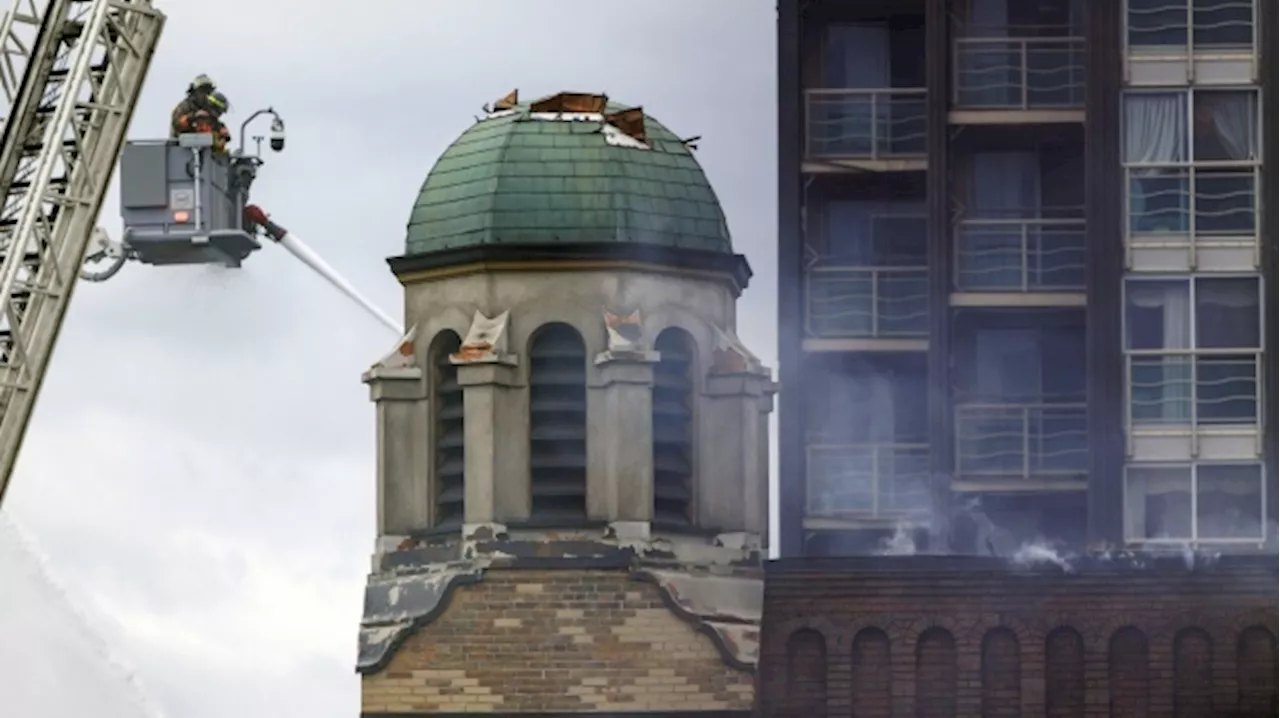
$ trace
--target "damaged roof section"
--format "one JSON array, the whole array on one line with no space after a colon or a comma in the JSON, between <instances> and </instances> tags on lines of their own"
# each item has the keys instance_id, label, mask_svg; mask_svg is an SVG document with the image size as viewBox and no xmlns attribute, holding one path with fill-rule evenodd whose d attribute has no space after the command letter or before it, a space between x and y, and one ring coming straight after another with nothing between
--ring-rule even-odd
<instances>
[{"instance_id":1,"label":"damaged roof section","mask_svg":"<svg viewBox=\"0 0 1280 718\"><path fill-rule=\"evenodd\" d=\"M600 132L608 145L638 149L653 149L648 139L643 107L610 107L608 95L573 92L562 92L533 101L519 120L600 123ZM491 107L486 107L486 119L495 119L520 114L519 92L517 88L494 102Z\"/></svg>"}]
</instances>

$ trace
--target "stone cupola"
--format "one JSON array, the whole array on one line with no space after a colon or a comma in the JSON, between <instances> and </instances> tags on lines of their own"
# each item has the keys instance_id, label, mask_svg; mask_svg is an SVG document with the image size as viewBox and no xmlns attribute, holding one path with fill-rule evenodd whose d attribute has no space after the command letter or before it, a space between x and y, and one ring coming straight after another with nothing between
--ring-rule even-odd
<instances>
[{"instance_id":1,"label":"stone cupola","mask_svg":"<svg viewBox=\"0 0 1280 718\"><path fill-rule=\"evenodd\" d=\"M439 649L442 636L431 637L434 662L399 657L404 643L449 615L459 590L494 590L521 568L552 572L522 584L530 594L551 595L564 576L595 576L587 583L602 587L616 575L637 584L618 599L643 614L652 601L688 634L668 641L690 655L684 678L708 709L748 708L760 610L760 562L768 523L768 419L775 389L770 372L738 341L735 303L751 275L745 258L733 252L723 212L688 143L635 107L614 103L602 95L568 92L522 103L514 92L499 101L441 155L425 181L409 221L406 253L389 261L405 292L407 337L364 375L376 407L379 541L366 599L358 670L365 674L365 711L393 704L390 673L398 660L424 671L460 671L494 691L520 671L523 659L458 669ZM634 655L609 653L625 673L571 699L549 684L486 699L505 712L581 709L583 695L607 696L602 703L634 705L650 653L641 640ZM584 615L557 629L589 638L621 618L572 607L558 594L543 606L556 615ZM583 666L600 666L599 640L573 639ZM422 714L448 712L464 702L420 701ZM495 615L490 627L521 622L527 617Z\"/></svg>"}]
</instances>

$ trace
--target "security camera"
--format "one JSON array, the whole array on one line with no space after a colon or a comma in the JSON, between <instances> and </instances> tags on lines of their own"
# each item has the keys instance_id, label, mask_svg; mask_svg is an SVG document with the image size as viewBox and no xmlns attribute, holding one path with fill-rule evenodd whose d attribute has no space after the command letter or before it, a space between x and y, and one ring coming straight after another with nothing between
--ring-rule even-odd
<instances>
[{"instance_id":1,"label":"security camera","mask_svg":"<svg viewBox=\"0 0 1280 718\"><path fill-rule=\"evenodd\" d=\"M279 117L275 117L271 123L269 141L270 146L273 151L278 152L283 151L285 144L285 129L283 121Z\"/></svg>"}]
</instances>

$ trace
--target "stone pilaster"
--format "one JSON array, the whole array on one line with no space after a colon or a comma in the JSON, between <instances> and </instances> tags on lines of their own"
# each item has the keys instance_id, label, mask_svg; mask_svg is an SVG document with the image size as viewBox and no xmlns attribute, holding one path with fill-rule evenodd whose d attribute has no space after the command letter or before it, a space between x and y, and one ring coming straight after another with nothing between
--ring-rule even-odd
<instances>
[{"instance_id":1,"label":"stone pilaster","mask_svg":"<svg viewBox=\"0 0 1280 718\"><path fill-rule=\"evenodd\" d=\"M429 525L431 504L428 448L429 412L428 383L414 356L415 327L399 342L394 350L364 373L362 380L370 387L370 398L376 406L377 523L379 536L402 536Z\"/></svg>"},{"instance_id":2,"label":"stone pilaster","mask_svg":"<svg viewBox=\"0 0 1280 718\"><path fill-rule=\"evenodd\" d=\"M655 351L606 351L596 356L597 380L592 389L601 406L602 430L593 433L593 440L589 442L588 508L591 518L628 522L647 522L653 519L653 474L652 391L654 380L654 364L660 359Z\"/></svg>"}]
</instances>

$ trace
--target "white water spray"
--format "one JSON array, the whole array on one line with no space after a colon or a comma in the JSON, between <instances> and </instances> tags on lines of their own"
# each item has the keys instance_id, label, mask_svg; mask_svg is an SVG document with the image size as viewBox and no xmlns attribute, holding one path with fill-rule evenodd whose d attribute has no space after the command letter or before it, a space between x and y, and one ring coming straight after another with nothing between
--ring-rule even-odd
<instances>
[{"instance_id":1,"label":"white water spray","mask_svg":"<svg viewBox=\"0 0 1280 718\"><path fill-rule=\"evenodd\" d=\"M326 280L358 304L399 337L404 335L403 327L388 316L360 293L336 271L292 233L285 233L277 242Z\"/></svg>"},{"instance_id":2,"label":"white water spray","mask_svg":"<svg viewBox=\"0 0 1280 718\"><path fill-rule=\"evenodd\" d=\"M32 535L7 514L0 512L0 610L8 620L0 620L5 630L0 643L0 715L28 718L39 718L88 713L105 718L160 718L161 714L142 688L133 669L106 642L94 626L94 614L74 600L60 581Z\"/></svg>"}]
</instances>

